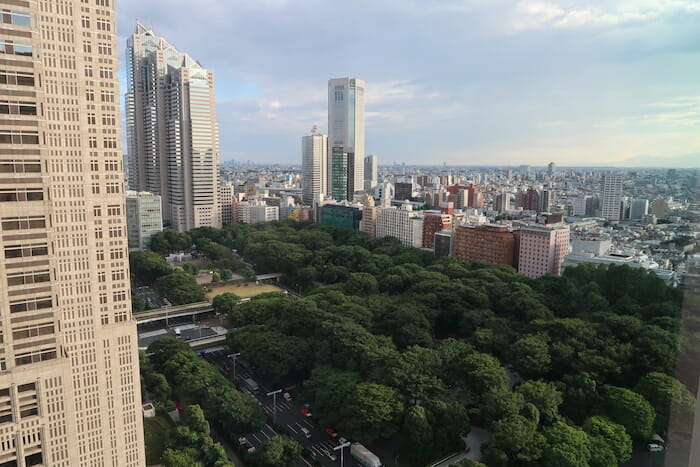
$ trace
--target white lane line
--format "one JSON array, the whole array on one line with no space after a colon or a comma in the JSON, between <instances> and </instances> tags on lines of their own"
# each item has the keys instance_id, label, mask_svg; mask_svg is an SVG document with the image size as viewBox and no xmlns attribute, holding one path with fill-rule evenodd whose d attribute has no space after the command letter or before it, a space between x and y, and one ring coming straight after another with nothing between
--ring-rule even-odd
<instances>
[{"instance_id":1,"label":"white lane line","mask_svg":"<svg viewBox=\"0 0 700 467\"><path fill-rule=\"evenodd\" d=\"M298 434L298 433L292 426L288 424L287 427L296 434Z\"/></svg>"},{"instance_id":2,"label":"white lane line","mask_svg":"<svg viewBox=\"0 0 700 467\"><path fill-rule=\"evenodd\" d=\"M259 442L257 443L261 443L262 445L262 440L261 442L260 438L257 437L256 434L252 434L252 436Z\"/></svg>"},{"instance_id":3,"label":"white lane line","mask_svg":"<svg viewBox=\"0 0 700 467\"><path fill-rule=\"evenodd\" d=\"M314 428L314 427L311 423L306 420L303 420L303 423L307 425L310 428Z\"/></svg>"}]
</instances>

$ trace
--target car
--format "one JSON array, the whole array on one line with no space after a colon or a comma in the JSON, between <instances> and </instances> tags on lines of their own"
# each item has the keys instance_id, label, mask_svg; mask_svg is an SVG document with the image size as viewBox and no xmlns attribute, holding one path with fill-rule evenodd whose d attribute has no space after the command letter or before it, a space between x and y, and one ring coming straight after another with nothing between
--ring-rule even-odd
<instances>
[{"instance_id":1,"label":"car","mask_svg":"<svg viewBox=\"0 0 700 467\"><path fill-rule=\"evenodd\" d=\"M347 443L348 441L347 439L343 437L339 437L338 439L338 443L341 445Z\"/></svg>"},{"instance_id":2,"label":"car","mask_svg":"<svg viewBox=\"0 0 700 467\"><path fill-rule=\"evenodd\" d=\"M660 452L664 451L664 446L654 443L649 443L647 446L648 451L651 452Z\"/></svg>"},{"instance_id":3,"label":"car","mask_svg":"<svg viewBox=\"0 0 700 467\"><path fill-rule=\"evenodd\" d=\"M290 393L288 392L284 392L283 394L283 398L288 402L290 402L292 401L292 397Z\"/></svg>"},{"instance_id":4,"label":"car","mask_svg":"<svg viewBox=\"0 0 700 467\"><path fill-rule=\"evenodd\" d=\"M334 437L334 438L338 436L338 434L336 430L332 428L325 428L324 430L329 436Z\"/></svg>"},{"instance_id":5,"label":"car","mask_svg":"<svg viewBox=\"0 0 700 467\"><path fill-rule=\"evenodd\" d=\"M310 410L306 408L303 408L299 411L306 417L312 417L312 414Z\"/></svg>"},{"instance_id":6,"label":"car","mask_svg":"<svg viewBox=\"0 0 700 467\"><path fill-rule=\"evenodd\" d=\"M304 427L301 427L301 430L303 434L307 439L312 437L310 430Z\"/></svg>"}]
</instances>

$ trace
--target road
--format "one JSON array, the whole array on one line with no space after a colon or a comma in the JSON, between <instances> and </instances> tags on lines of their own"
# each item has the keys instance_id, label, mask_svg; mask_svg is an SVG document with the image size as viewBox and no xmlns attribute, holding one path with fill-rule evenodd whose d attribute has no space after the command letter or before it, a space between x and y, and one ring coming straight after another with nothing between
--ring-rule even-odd
<instances>
[{"instance_id":1,"label":"road","mask_svg":"<svg viewBox=\"0 0 700 467\"><path fill-rule=\"evenodd\" d=\"M281 393L277 395L276 406L274 397L265 395L277 389L270 386L238 362L236 366L236 382L240 384L241 390L260 404L265 412L277 421L272 424L284 429L287 435L299 442L302 447L308 449L312 454L323 466L330 467L340 466L340 453L332 449L339 444L337 440L329 435L320 427L314 423L313 417L307 417L301 413L302 406L296 399L291 402L284 400ZM257 450L270 438L277 433L269 423L260 431L245 435L249 443ZM207 355L208 360L232 377L233 363L222 350ZM345 448L344 457L344 467L361 467L361 465L350 456L349 448ZM250 391L241 384L245 378L251 378L257 382L259 388L257 392ZM301 461L299 466L309 467L307 462ZM303 431L304 427L311 435L307 438ZM296 396L296 392L290 389L290 393Z\"/></svg>"}]
</instances>

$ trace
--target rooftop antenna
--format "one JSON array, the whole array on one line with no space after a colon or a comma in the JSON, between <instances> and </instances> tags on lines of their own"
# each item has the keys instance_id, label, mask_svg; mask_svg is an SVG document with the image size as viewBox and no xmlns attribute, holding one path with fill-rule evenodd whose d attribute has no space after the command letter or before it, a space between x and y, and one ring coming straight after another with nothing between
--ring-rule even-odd
<instances>
[{"instance_id":1,"label":"rooftop antenna","mask_svg":"<svg viewBox=\"0 0 700 467\"><path fill-rule=\"evenodd\" d=\"M312 135L316 135L317 131L318 131L318 127L317 125L313 125L311 129L311 133Z\"/></svg>"}]
</instances>

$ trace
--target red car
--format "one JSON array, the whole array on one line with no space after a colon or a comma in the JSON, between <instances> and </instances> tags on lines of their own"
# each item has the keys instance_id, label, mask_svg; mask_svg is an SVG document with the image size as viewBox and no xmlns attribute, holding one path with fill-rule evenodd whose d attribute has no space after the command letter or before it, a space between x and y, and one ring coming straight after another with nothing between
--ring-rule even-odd
<instances>
[{"instance_id":1,"label":"red car","mask_svg":"<svg viewBox=\"0 0 700 467\"><path fill-rule=\"evenodd\" d=\"M329 436L334 437L334 438L338 436L338 434L336 430L332 428L325 428L325 430L324 430Z\"/></svg>"},{"instance_id":2,"label":"red car","mask_svg":"<svg viewBox=\"0 0 700 467\"><path fill-rule=\"evenodd\" d=\"M312 415L311 411L309 409L303 408L299 410L303 415L307 417L311 417Z\"/></svg>"}]
</instances>

